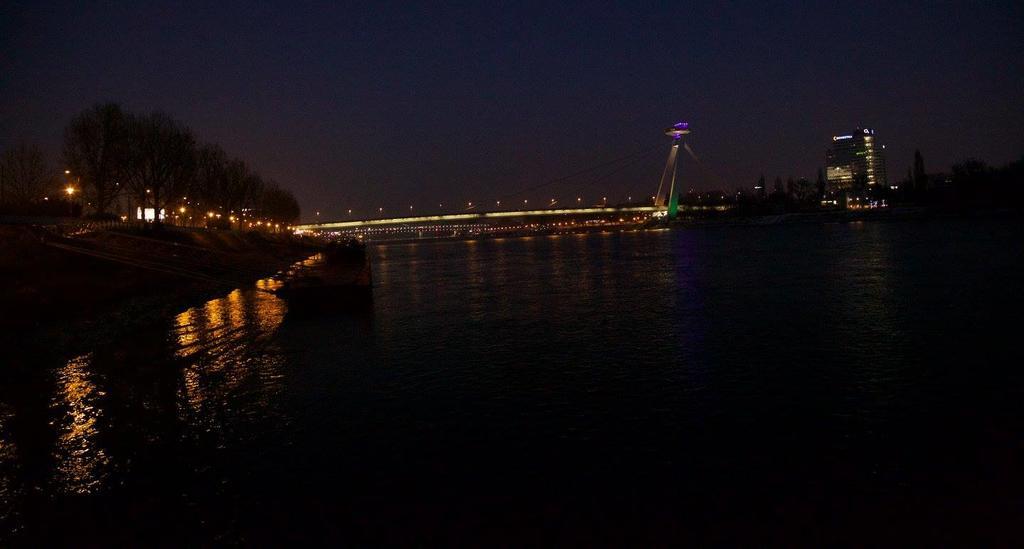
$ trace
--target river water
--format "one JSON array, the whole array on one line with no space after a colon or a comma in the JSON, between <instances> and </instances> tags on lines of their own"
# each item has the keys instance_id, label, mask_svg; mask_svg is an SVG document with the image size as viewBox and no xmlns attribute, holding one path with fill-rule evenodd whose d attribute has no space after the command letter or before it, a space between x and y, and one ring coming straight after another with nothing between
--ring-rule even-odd
<instances>
[{"instance_id":1,"label":"river water","mask_svg":"<svg viewBox=\"0 0 1024 549\"><path fill-rule=\"evenodd\" d=\"M1024 379L1019 318L1024 305L1020 266L1023 229L1017 220L954 219L928 222L757 226L380 245L372 250L375 284L373 310L314 316L297 314L266 290L273 282L234 291L118 343L64 358L12 348L8 359L31 368L4 368L0 391L0 522L9 541L146 544L344 541L353 544L630 544L691 538L717 543L775 542L1011 540L1024 516Z\"/></svg>"}]
</instances>

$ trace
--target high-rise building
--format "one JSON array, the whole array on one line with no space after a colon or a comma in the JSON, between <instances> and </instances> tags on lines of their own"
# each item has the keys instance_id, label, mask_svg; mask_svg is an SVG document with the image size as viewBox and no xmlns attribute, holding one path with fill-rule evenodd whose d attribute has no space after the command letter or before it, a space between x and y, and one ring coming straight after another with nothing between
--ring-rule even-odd
<instances>
[{"instance_id":1,"label":"high-rise building","mask_svg":"<svg viewBox=\"0 0 1024 549\"><path fill-rule=\"evenodd\" d=\"M884 154L884 145L879 145L874 129L859 128L850 134L832 136L833 143L826 151L825 165L827 170L825 174L829 191L841 191L855 187L858 182L865 184L867 188L886 187L887 181Z\"/></svg>"}]
</instances>

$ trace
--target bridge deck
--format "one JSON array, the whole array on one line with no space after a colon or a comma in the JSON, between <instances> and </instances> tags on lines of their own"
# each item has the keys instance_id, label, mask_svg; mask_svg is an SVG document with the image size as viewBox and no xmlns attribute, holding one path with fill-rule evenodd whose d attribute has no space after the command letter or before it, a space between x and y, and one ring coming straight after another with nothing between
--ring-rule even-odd
<instances>
[{"instance_id":1,"label":"bridge deck","mask_svg":"<svg viewBox=\"0 0 1024 549\"><path fill-rule=\"evenodd\" d=\"M664 211L665 207L643 206L629 207L605 207L554 209L478 212L385 218L330 222L300 225L294 227L300 230L321 230L354 228L368 226L397 225L454 221L466 221L505 218L556 216L567 215L606 214Z\"/></svg>"}]
</instances>

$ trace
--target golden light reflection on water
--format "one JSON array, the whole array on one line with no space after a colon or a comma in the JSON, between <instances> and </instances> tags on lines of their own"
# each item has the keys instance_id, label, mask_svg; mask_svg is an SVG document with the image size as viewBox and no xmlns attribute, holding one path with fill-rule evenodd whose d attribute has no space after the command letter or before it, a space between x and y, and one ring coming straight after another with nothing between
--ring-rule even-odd
<instances>
[{"instance_id":1,"label":"golden light reflection on water","mask_svg":"<svg viewBox=\"0 0 1024 549\"><path fill-rule=\"evenodd\" d=\"M12 515L15 511L14 506L14 501L17 491L15 479L18 471L17 448L13 441L6 439L9 432L9 423L13 416L12 410L0 403L0 527L6 521L10 520ZM0 540L4 535L0 534Z\"/></svg>"},{"instance_id":2,"label":"golden light reflection on water","mask_svg":"<svg viewBox=\"0 0 1024 549\"><path fill-rule=\"evenodd\" d=\"M184 311L175 318L174 335L178 344L174 354L187 361L183 373L183 381L179 394L179 416L188 423L201 426L208 431L220 429L229 410L244 411L224 404L230 399L244 398L246 402L241 408L269 406L283 381L282 354L275 348L271 337L283 322L287 308L286 303L270 292L281 284L272 278L257 281L255 290L235 290L226 296L212 300L201 306Z\"/></svg>"},{"instance_id":3,"label":"golden light reflection on water","mask_svg":"<svg viewBox=\"0 0 1024 549\"><path fill-rule=\"evenodd\" d=\"M103 411L97 403L104 394L98 387L95 373L91 367L91 353L72 359L57 371L57 386L50 406L57 411L55 422L58 436L54 450L55 472L55 485L70 493L83 494L91 493L101 486L109 473L110 459L98 442Z\"/></svg>"}]
</instances>

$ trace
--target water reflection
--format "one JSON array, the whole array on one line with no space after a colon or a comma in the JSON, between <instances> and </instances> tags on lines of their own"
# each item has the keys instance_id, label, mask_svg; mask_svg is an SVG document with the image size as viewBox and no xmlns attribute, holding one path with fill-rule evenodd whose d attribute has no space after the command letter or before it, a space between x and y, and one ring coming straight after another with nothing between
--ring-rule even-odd
<instances>
[{"instance_id":1,"label":"water reflection","mask_svg":"<svg viewBox=\"0 0 1024 549\"><path fill-rule=\"evenodd\" d=\"M228 417L235 413L254 413L254 408L271 407L284 379L283 366L284 355L272 337L284 320L287 309L286 303L269 292L280 284L270 278L257 282L255 290L236 290L222 298L212 300L201 306L184 311L175 318L173 333L178 344L174 354L185 361L179 395L179 419L206 432L221 432ZM245 406L225 406L228 398L241 399Z\"/></svg>"},{"instance_id":2,"label":"water reflection","mask_svg":"<svg viewBox=\"0 0 1024 549\"><path fill-rule=\"evenodd\" d=\"M123 501L182 497L188 483L222 482L206 478L196 479L197 471L209 469L209 453L259 431L239 425L255 422L268 429L279 416L277 398L285 380L284 353L273 337L283 322L288 305L271 293L280 283L268 279L180 313L165 324L134 331L113 345L98 346L89 352L56 362L44 352L26 352L23 358L33 366L3 372L0 382L0 546L9 535L27 527L37 535L47 530L41 527L52 519L53 506L66 510L68 533L79 527L92 528L102 509L91 509L88 502L105 501L117 494L138 494ZM32 503L41 496L48 502L41 505Z\"/></svg>"},{"instance_id":3,"label":"water reflection","mask_svg":"<svg viewBox=\"0 0 1024 549\"><path fill-rule=\"evenodd\" d=\"M55 470L55 486L62 490L77 494L91 493L99 488L109 475L110 459L99 443L100 423L105 412L99 403L104 394L98 387L98 376L91 367L91 353L71 359L57 373L57 388L51 405L57 413L56 424L58 435L54 450Z\"/></svg>"},{"instance_id":4,"label":"water reflection","mask_svg":"<svg viewBox=\"0 0 1024 549\"><path fill-rule=\"evenodd\" d=\"M21 496L16 480L19 474L18 449L13 440L7 436L11 430L10 423L14 416L13 409L0 401L0 542L4 539L2 528L14 522L16 511L14 502Z\"/></svg>"}]
</instances>

